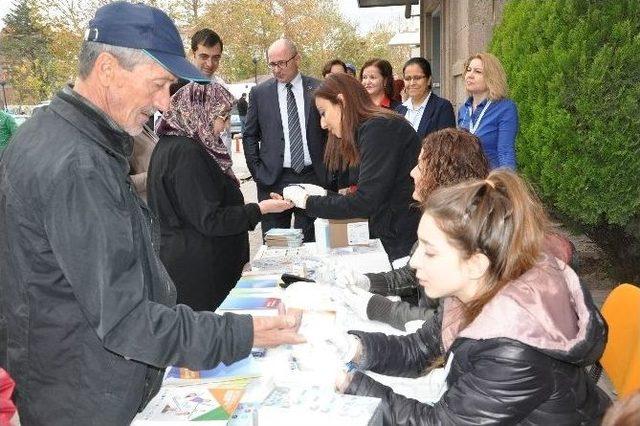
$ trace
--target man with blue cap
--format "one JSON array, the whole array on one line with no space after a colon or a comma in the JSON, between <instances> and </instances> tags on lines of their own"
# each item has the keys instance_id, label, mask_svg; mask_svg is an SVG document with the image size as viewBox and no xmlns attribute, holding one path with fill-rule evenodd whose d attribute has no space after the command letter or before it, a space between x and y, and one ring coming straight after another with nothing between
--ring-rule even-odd
<instances>
[{"instance_id":1,"label":"man with blue cap","mask_svg":"<svg viewBox=\"0 0 640 426\"><path fill-rule=\"evenodd\" d=\"M127 175L133 137L155 111L168 108L170 86L178 77L190 80L205 79L186 59L178 31L168 16L157 8L117 1L98 9L86 32L79 58L78 77L73 88L65 87L22 128L0 159L0 292L7 321L8 342L0 342L0 348L7 348L7 368L16 381L16 402L23 425L127 425L158 390L165 366L174 365L196 369L214 368L220 361L228 364L248 356L252 346L270 346L301 341L294 329L295 319L286 316L257 319L250 316L196 312L183 305L175 305L175 289L157 256L159 233L152 216L135 192Z\"/></svg>"}]
</instances>

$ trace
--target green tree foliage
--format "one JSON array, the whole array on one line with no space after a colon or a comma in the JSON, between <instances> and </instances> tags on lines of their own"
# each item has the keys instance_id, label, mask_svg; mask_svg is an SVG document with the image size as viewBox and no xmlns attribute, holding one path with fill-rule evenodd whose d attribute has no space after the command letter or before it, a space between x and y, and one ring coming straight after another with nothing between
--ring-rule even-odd
<instances>
[{"instance_id":1,"label":"green tree foliage","mask_svg":"<svg viewBox=\"0 0 640 426\"><path fill-rule=\"evenodd\" d=\"M276 39L284 35L297 42L303 55L302 68L304 73L319 76L324 62L337 57L359 65L374 56L387 58L396 67L401 66L408 52L401 48L390 49L387 44L393 33L382 26L365 35L358 34L356 26L341 16L335 0L145 0L141 2L158 7L168 13L178 25L186 43L195 31L206 26L220 33L225 43L225 56L220 71L230 81L251 78L254 73L253 56L258 55L258 74L268 74L265 57L268 46ZM75 77L78 54L85 27L97 8L114 0L14 0L13 10L5 17L5 28L0 35L1 57L11 85L15 88L20 98L15 103L36 103L51 97L54 92Z\"/></svg>"},{"instance_id":2,"label":"green tree foliage","mask_svg":"<svg viewBox=\"0 0 640 426\"><path fill-rule=\"evenodd\" d=\"M387 44L393 34L385 28L378 28L365 35L358 34L356 26L340 15L336 2L331 0L213 0L206 7L197 27L208 26L220 34L225 44L225 57L220 69L228 80L238 80L252 77L254 73L253 55L259 58L257 74L265 74L269 72L266 66L266 52L269 45L278 38L284 36L292 39L298 45L303 58L301 66L303 72L310 75L319 76L324 62L336 58L359 65L371 58L377 56L389 59L395 67L400 66L405 59L408 52L404 49L389 49Z\"/></svg>"},{"instance_id":3,"label":"green tree foliage","mask_svg":"<svg viewBox=\"0 0 640 426\"><path fill-rule=\"evenodd\" d=\"M15 88L20 103L37 102L48 97L57 82L55 77L53 61L50 48L50 34L43 23L42 19L31 0L18 0L13 3L13 8L4 19L5 24L0 41L0 49L8 77L8 82Z\"/></svg>"},{"instance_id":4,"label":"green tree foliage","mask_svg":"<svg viewBox=\"0 0 640 426\"><path fill-rule=\"evenodd\" d=\"M640 70L640 3L636 0L605 1L593 0L513 0L506 5L501 25L495 30L490 50L500 58L508 74L511 95L518 104L521 126L517 144L519 168L538 189L541 195L561 212L585 224L605 224L624 225L640 212L640 93L638 74Z\"/></svg>"}]
</instances>

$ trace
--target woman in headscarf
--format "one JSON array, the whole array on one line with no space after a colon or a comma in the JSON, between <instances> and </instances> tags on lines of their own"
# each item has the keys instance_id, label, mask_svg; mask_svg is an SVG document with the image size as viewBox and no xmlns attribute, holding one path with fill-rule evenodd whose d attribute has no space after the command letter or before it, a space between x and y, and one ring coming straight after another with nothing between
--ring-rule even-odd
<instances>
[{"instance_id":1,"label":"woman in headscarf","mask_svg":"<svg viewBox=\"0 0 640 426\"><path fill-rule=\"evenodd\" d=\"M159 218L161 227L160 257L177 288L177 302L187 304L195 310L216 310L240 277L243 267L249 259L248 231L254 229L263 214L280 212L292 207L291 203L280 200L266 200L245 205L239 182L232 170L232 160L220 136L226 125L234 100L233 96L222 86L216 83L206 84L189 83L176 92L157 126L158 143L152 155L148 174L149 204Z\"/></svg>"}]
</instances>

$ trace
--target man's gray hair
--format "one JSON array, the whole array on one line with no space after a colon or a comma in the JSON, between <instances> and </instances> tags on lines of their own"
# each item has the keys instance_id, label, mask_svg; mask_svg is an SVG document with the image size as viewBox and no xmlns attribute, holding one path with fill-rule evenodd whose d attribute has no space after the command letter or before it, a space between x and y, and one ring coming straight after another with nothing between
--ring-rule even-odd
<instances>
[{"instance_id":1,"label":"man's gray hair","mask_svg":"<svg viewBox=\"0 0 640 426\"><path fill-rule=\"evenodd\" d=\"M120 66L129 72L137 65L154 60L149 56L143 50L111 45L90 41L84 41L80 50L78 62L78 75L83 81L91 72L97 58L101 53L106 52L114 56L117 60Z\"/></svg>"}]
</instances>

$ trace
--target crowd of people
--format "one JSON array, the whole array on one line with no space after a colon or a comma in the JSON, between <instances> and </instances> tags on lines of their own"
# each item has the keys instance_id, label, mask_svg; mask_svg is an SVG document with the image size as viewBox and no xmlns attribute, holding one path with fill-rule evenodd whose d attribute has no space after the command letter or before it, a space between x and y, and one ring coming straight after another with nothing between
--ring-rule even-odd
<instances>
[{"instance_id":1,"label":"crowd of people","mask_svg":"<svg viewBox=\"0 0 640 426\"><path fill-rule=\"evenodd\" d=\"M224 43L212 29L201 29L192 36L189 62L174 22L158 8L116 1L98 9L90 23L79 55L77 79L17 131L0 159L0 362L17 382L14 397L22 424L128 424L156 393L167 365L203 369L245 358L252 348L304 342L296 330L301 318L287 314L270 318L213 313L239 278L249 256L248 232L261 223L263 234L274 228L300 228L306 241L314 241L314 218L368 220L371 238L379 238L395 269L389 273L360 275L348 270L338 270L334 296L363 318L381 321L411 333L401 337L355 331L337 333L333 343L342 363L351 367L336 372L338 392L381 397L384 424L599 424L611 402L584 370L600 358L607 340L607 324L573 270L571 244L551 226L541 202L516 172L517 106L507 96L507 77L498 59L489 53L474 54L465 62L464 82L468 97L456 114L451 102L433 93L431 65L424 57L409 58L397 80L387 59L373 58L359 68L336 58L325 64L321 80L300 73L303 56L292 39L277 39L267 50L266 61L273 76L237 101L217 74ZM442 370L442 391L433 405L402 397L362 372L367 370L402 377L419 377ZM230 157L229 115L236 102L243 115L242 141L247 165L257 188L258 202L245 203ZM401 296L393 303L385 295Z\"/></svg>"}]
</instances>

